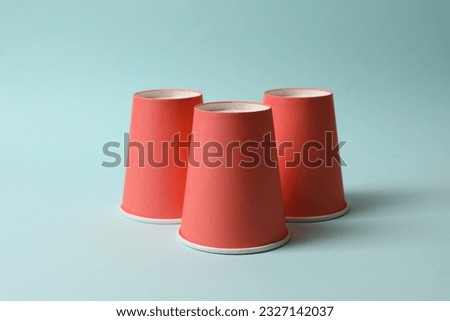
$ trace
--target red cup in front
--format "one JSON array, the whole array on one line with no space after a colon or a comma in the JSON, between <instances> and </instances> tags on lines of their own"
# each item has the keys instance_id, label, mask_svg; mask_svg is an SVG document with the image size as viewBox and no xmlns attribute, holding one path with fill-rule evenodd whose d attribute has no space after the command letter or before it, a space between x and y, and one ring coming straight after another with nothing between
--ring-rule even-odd
<instances>
[{"instance_id":1,"label":"red cup in front","mask_svg":"<svg viewBox=\"0 0 450 321\"><path fill-rule=\"evenodd\" d=\"M272 114L269 107L258 103L248 102L213 102L195 107L188 169L184 201L183 218L178 234L181 241L186 245L198 250L223 254L243 254L260 252L270 250L285 244L289 239L289 233L285 224L282 202L279 173L277 164L276 147L268 148L262 145L265 137L274 135Z\"/></svg>"}]
</instances>

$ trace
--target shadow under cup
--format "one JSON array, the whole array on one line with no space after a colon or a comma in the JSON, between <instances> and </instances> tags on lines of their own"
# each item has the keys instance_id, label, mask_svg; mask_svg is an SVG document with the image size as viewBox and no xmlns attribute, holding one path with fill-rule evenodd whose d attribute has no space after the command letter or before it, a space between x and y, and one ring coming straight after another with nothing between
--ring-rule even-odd
<instances>
[{"instance_id":1,"label":"shadow under cup","mask_svg":"<svg viewBox=\"0 0 450 321\"><path fill-rule=\"evenodd\" d=\"M270 107L261 104L250 102L215 102L197 106L195 110L192 130L195 143L191 143L190 158L187 175L182 222L179 231L179 239L186 245L195 249L219 254L243 254L260 252L273 249L286 243L290 236L285 224L282 203L279 173L276 161L276 149L271 156L276 162L268 165L264 158L264 148L260 145L266 135L273 135L273 121Z\"/></svg>"}]
</instances>

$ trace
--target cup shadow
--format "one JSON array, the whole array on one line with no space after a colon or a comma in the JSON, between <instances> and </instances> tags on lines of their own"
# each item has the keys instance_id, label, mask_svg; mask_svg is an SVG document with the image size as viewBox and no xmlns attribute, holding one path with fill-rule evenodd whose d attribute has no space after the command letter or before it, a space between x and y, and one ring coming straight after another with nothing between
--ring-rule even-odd
<instances>
[{"instance_id":1,"label":"cup shadow","mask_svg":"<svg viewBox=\"0 0 450 321\"><path fill-rule=\"evenodd\" d=\"M361 229L361 225L352 223L363 220L370 220L380 218L386 219L387 218L400 215L408 215L403 211L392 211L393 208L401 206L407 202L414 200L418 201L423 193L417 191L369 190L364 191L350 191L346 193L346 199L349 206L350 210L346 215L332 220L312 223L289 223L287 224L292 236L291 240L288 246L300 246L311 243L321 242L325 242L348 237L352 237L356 234L364 233Z\"/></svg>"}]
</instances>

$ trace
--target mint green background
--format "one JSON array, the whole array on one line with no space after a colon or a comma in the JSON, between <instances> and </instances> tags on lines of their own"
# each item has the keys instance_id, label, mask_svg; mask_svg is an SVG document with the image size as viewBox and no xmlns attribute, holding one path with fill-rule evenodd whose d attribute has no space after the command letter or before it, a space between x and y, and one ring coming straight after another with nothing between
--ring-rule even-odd
<instances>
[{"instance_id":1,"label":"mint green background","mask_svg":"<svg viewBox=\"0 0 450 321\"><path fill-rule=\"evenodd\" d=\"M150 300L201 299L310 300L450 300L450 18L450 2L446 1L35 1L0 1L0 201L0 299L86 299ZM203 90L206 100L261 100L263 90L287 86L323 87L334 91L340 139L348 140L341 155L350 166L344 169L345 190L353 211L341 219L317 224L290 225L294 237L289 245L272 252L246 256L219 256L194 251L180 245L175 238L176 226L158 226L135 223L121 217L118 209L123 187L124 168L101 168L103 143L122 140L123 133L128 131L132 92L153 88L176 87Z\"/></svg>"}]
</instances>

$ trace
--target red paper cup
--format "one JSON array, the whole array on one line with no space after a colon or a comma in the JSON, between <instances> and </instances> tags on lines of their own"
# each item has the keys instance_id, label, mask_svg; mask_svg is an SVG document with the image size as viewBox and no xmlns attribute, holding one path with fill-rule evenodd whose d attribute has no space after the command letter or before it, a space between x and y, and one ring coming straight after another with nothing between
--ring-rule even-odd
<instances>
[{"instance_id":1,"label":"red paper cup","mask_svg":"<svg viewBox=\"0 0 450 321\"><path fill-rule=\"evenodd\" d=\"M139 221L153 223L179 223L181 219L187 165L188 143L188 136L191 131L194 106L203 102L202 93L192 90L162 89L144 91L136 93L133 98L133 102L128 151L128 162L126 170L123 200L121 207L126 216ZM180 143L174 147L173 143L177 138ZM187 145L182 149L182 144Z\"/></svg>"},{"instance_id":2,"label":"red paper cup","mask_svg":"<svg viewBox=\"0 0 450 321\"><path fill-rule=\"evenodd\" d=\"M344 195L342 176L339 155L336 146L338 142L333 97L333 93L327 90L308 88L287 88L265 91L263 102L272 107L277 145L284 208L287 220L295 222L321 221L335 218L345 214L348 210Z\"/></svg>"},{"instance_id":3,"label":"red paper cup","mask_svg":"<svg viewBox=\"0 0 450 321\"><path fill-rule=\"evenodd\" d=\"M285 225L275 143L273 149L264 149L260 144L266 134L273 136L273 121L270 107L258 103L248 102L215 102L197 106L194 111L193 132L187 176L182 223L178 232L179 239L186 245L197 250L222 254L245 254L266 251L279 247L288 242L290 235ZM266 154L274 161L268 164L263 160Z\"/></svg>"}]
</instances>

